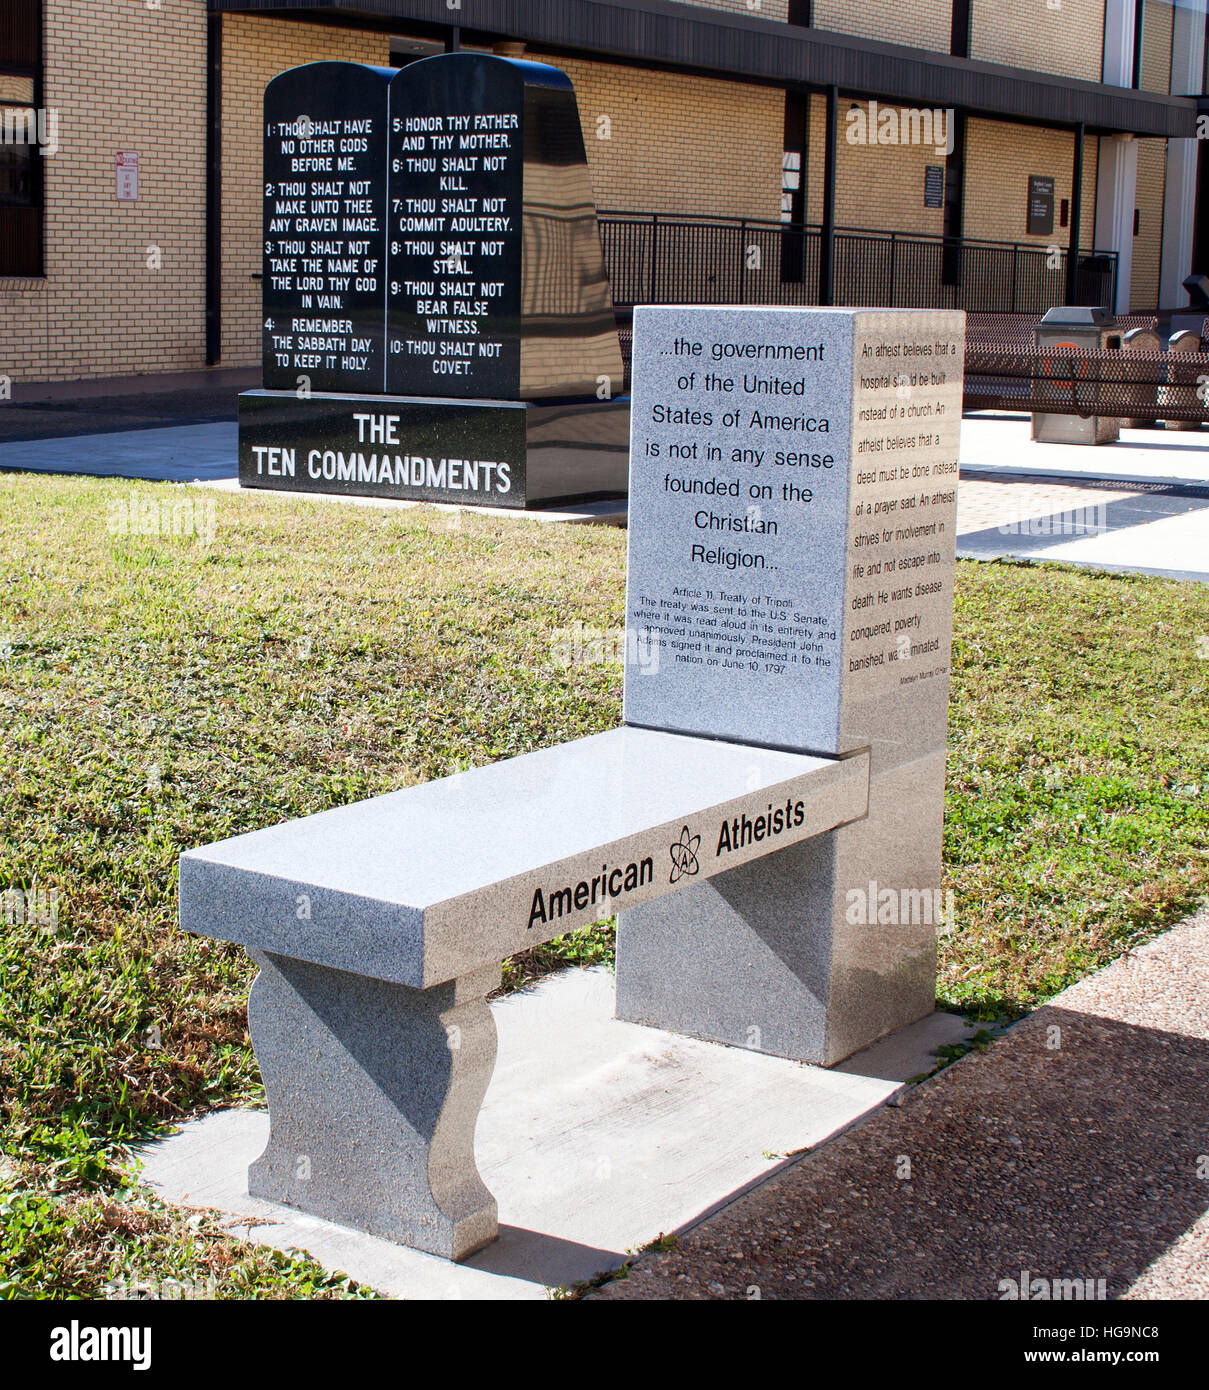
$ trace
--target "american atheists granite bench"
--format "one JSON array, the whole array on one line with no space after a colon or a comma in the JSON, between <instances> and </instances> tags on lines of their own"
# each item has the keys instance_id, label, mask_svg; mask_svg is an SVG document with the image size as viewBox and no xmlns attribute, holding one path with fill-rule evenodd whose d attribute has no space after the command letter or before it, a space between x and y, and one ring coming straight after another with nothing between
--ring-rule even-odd
<instances>
[{"instance_id":1,"label":"american atheists granite bench","mask_svg":"<svg viewBox=\"0 0 1209 1390\"><path fill-rule=\"evenodd\" d=\"M496 1207L474 1167L473 1130L494 1062L494 1029L486 1001L506 956L617 912L617 1017L639 1024L828 1067L934 1009L937 923L932 912L880 913L882 888L904 903L927 903L940 887L965 316L957 312L641 306L635 310L626 633L623 729L190 852L181 859L181 914L186 929L244 944L262 967L249 999L250 1026L269 1098L271 1141L249 1172L249 1191L428 1251L463 1258L496 1235ZM742 409L721 363L729 357L760 359L827 434L826 455L799 422ZM709 481L733 498L734 539L724 548L700 544L713 519L698 497ZM655 407L676 401L676 423Z\"/></svg>"},{"instance_id":2,"label":"american atheists granite bench","mask_svg":"<svg viewBox=\"0 0 1209 1390\"><path fill-rule=\"evenodd\" d=\"M504 958L618 911L646 903L862 818L868 809L869 756L819 757L641 728L625 727L187 852L180 861L180 921L187 931L244 945L260 967L249 1001L250 1030L267 1092L271 1123L269 1146L249 1170L249 1192L446 1258L463 1259L497 1237L497 1209L474 1164L474 1129L495 1061L495 1027L485 997L498 986Z\"/></svg>"}]
</instances>

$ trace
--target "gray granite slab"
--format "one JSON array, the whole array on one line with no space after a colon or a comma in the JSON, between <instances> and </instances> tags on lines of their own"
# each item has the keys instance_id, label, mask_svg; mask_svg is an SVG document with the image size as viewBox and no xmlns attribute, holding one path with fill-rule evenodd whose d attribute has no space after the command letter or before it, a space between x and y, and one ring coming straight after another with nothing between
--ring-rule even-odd
<instances>
[{"instance_id":1,"label":"gray granite slab","mask_svg":"<svg viewBox=\"0 0 1209 1390\"><path fill-rule=\"evenodd\" d=\"M642 635L626 668L626 723L807 751L836 753L870 745L881 763L909 761L943 740L950 647L965 314L953 311L645 306L635 310L634 331L627 622ZM643 660L656 645L659 665Z\"/></svg>"},{"instance_id":2,"label":"gray granite slab","mask_svg":"<svg viewBox=\"0 0 1209 1390\"><path fill-rule=\"evenodd\" d=\"M499 984L499 967L424 991L266 953L252 952L260 968L249 998L249 1025L272 1116L269 1143L248 1171L248 1192L450 1259L462 1259L495 1239L498 1229L495 1199L479 1177L474 1158L475 1126L496 1058L496 1029L484 996Z\"/></svg>"},{"instance_id":3,"label":"gray granite slab","mask_svg":"<svg viewBox=\"0 0 1209 1390\"><path fill-rule=\"evenodd\" d=\"M643 903L864 816L868 805L868 758L820 758L636 728L623 728L231 839L182 856L179 873L182 928L279 955L422 989L449 980L627 907Z\"/></svg>"},{"instance_id":4,"label":"gray granite slab","mask_svg":"<svg viewBox=\"0 0 1209 1390\"><path fill-rule=\"evenodd\" d=\"M935 1005L936 937L946 899L940 894L944 750L873 776L869 815L832 833L776 852L690 887L684 893L623 911L619 916L616 966L618 1016L634 1022L829 1067L886 1034L929 1014ZM894 910L883 911L888 889Z\"/></svg>"},{"instance_id":5,"label":"gray granite slab","mask_svg":"<svg viewBox=\"0 0 1209 1390\"><path fill-rule=\"evenodd\" d=\"M827 1066L927 1013L933 1006L956 535L956 502L965 318L959 311L645 307L635 313L627 624L635 632L625 673L625 718L630 724L814 752L870 751L869 815L812 842L783 846L666 899L628 906L619 917L617 968L619 1017ZM864 897L884 891L905 910L888 922L857 910Z\"/></svg>"}]
</instances>

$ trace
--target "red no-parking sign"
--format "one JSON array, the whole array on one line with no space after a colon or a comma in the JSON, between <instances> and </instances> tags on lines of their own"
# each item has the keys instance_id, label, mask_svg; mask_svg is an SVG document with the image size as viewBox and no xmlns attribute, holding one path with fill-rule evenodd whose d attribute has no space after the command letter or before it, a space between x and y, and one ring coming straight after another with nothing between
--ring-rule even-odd
<instances>
[{"instance_id":1,"label":"red no-parking sign","mask_svg":"<svg viewBox=\"0 0 1209 1390\"><path fill-rule=\"evenodd\" d=\"M139 153L135 151L118 151L116 155L116 196L119 201L135 201L138 197Z\"/></svg>"}]
</instances>

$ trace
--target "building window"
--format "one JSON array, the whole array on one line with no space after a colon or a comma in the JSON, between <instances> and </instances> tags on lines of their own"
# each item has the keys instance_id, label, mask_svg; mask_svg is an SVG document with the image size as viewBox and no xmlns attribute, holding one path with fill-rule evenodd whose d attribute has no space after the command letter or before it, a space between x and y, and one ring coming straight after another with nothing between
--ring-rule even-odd
<instances>
[{"instance_id":1,"label":"building window","mask_svg":"<svg viewBox=\"0 0 1209 1390\"><path fill-rule=\"evenodd\" d=\"M37 141L37 113L32 101L32 91L28 102L16 103L7 98L5 87L14 85L0 76L0 206L32 206L36 199L35 148Z\"/></svg>"},{"instance_id":2,"label":"building window","mask_svg":"<svg viewBox=\"0 0 1209 1390\"><path fill-rule=\"evenodd\" d=\"M1207 27L1209 6L1205 0L1137 0L1135 12L1134 86L1142 90L1167 95L1200 95L1206 92Z\"/></svg>"},{"instance_id":3,"label":"building window","mask_svg":"<svg viewBox=\"0 0 1209 1390\"><path fill-rule=\"evenodd\" d=\"M0 277L40 277L43 273L43 154L40 142L47 130L41 107L42 61L42 0L5 0L4 13L0 18Z\"/></svg>"}]
</instances>

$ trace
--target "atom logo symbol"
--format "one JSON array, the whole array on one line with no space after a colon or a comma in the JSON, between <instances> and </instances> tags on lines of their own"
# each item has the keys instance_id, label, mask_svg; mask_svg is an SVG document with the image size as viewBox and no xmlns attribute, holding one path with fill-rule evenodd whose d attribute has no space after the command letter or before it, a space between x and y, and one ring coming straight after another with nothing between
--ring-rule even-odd
<instances>
[{"instance_id":1,"label":"atom logo symbol","mask_svg":"<svg viewBox=\"0 0 1209 1390\"><path fill-rule=\"evenodd\" d=\"M672 866L669 883L674 884L684 877L697 875L699 868L696 852L700 843L701 835L691 836L687 824L682 830L680 838L669 847Z\"/></svg>"}]
</instances>

